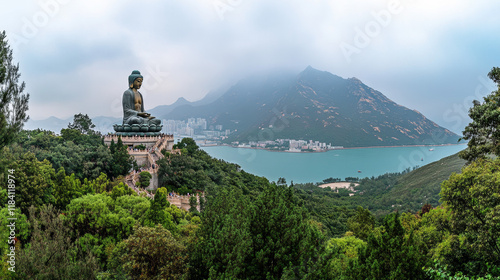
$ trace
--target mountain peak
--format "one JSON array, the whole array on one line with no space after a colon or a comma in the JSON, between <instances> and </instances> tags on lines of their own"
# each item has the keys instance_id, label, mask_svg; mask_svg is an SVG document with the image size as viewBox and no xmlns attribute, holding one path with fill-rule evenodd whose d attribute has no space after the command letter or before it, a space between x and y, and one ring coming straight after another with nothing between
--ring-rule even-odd
<instances>
[{"instance_id":1,"label":"mountain peak","mask_svg":"<svg viewBox=\"0 0 500 280\"><path fill-rule=\"evenodd\" d=\"M304 73L309 73L320 72L324 72L319 70L318 70L309 65L301 72L301 74Z\"/></svg>"},{"instance_id":2,"label":"mountain peak","mask_svg":"<svg viewBox=\"0 0 500 280\"><path fill-rule=\"evenodd\" d=\"M363 82L359 79L355 77L352 77L347 79L349 80L356 83L361 83Z\"/></svg>"},{"instance_id":3,"label":"mountain peak","mask_svg":"<svg viewBox=\"0 0 500 280\"><path fill-rule=\"evenodd\" d=\"M309 65L305 70L298 74L298 78L304 80L318 80L331 81L340 82L344 80L343 78L333 74L327 71L322 71L314 68Z\"/></svg>"},{"instance_id":4,"label":"mountain peak","mask_svg":"<svg viewBox=\"0 0 500 280\"><path fill-rule=\"evenodd\" d=\"M347 147L410 145L417 143L438 144L457 142L458 136L444 129L418 113L395 103L376 90L365 85L357 78L344 79L329 72L319 70L308 65L303 71L288 78L284 78L279 75L268 75L261 77L244 79L226 91L224 95L209 105L187 108L177 108L164 119L185 119L191 117L202 117L208 119L210 124L220 124L233 132L226 141L246 141L259 138L261 130L279 122L280 129L271 128L271 139L292 139L313 140ZM432 141L434 133L442 133L443 137L436 143Z\"/></svg>"},{"instance_id":5,"label":"mountain peak","mask_svg":"<svg viewBox=\"0 0 500 280\"><path fill-rule=\"evenodd\" d=\"M174 104L179 105L188 104L192 102L190 102L183 97L179 97L174 103Z\"/></svg>"}]
</instances>

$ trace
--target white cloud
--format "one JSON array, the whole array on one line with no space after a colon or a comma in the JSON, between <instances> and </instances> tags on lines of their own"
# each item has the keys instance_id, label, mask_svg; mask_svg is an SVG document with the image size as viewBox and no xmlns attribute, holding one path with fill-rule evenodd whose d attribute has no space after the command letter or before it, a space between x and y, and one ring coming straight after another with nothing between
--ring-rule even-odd
<instances>
[{"instance_id":1,"label":"white cloud","mask_svg":"<svg viewBox=\"0 0 500 280\"><path fill-rule=\"evenodd\" d=\"M494 35L500 26L500 20L495 13L500 4L491 0L479 3L471 1L392 0L312 1L217 0L155 1L82 1L42 0L38 2L7 2L0 13L0 21L11 39L29 29L25 19L33 23L38 15L46 11L39 3L62 3L49 14L47 23L37 27L24 44L14 46L14 51L29 92L32 96L30 113L34 120L51 116L68 117L75 113L84 112L92 116L103 115L121 116L121 111L109 108L125 89L127 77L134 68L147 74L148 70L158 68L167 75L158 80L152 76L145 79L146 106L151 108L155 104L170 104L180 97L190 100L199 99L208 91L239 79L249 74L268 69L285 68L298 72L308 65L345 77L355 76L404 105L418 110L446 126L439 110L455 100L463 101L477 85L477 76L486 74L499 60L498 49L500 42ZM389 23L380 27L369 43L347 61L339 46L343 42L353 45L357 28L363 30L377 20L375 15L387 10L394 3L403 10L392 14ZM153 82L154 86L147 87L147 82Z\"/></svg>"}]
</instances>

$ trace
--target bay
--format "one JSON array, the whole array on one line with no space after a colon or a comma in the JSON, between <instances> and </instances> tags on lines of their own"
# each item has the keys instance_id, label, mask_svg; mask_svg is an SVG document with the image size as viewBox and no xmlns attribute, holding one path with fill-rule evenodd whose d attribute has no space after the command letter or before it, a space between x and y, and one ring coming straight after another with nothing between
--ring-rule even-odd
<instances>
[{"instance_id":1,"label":"bay","mask_svg":"<svg viewBox=\"0 0 500 280\"><path fill-rule=\"evenodd\" d=\"M272 181L276 181L281 177L285 178L288 183L292 181L296 183L319 182L330 177L336 178L357 177L362 178L382 175L386 173L401 172L408 168L412 168L425 165L456 153L466 148L466 144L462 145L407 147L361 148L351 149L331 150L326 152L308 153L273 152L260 149L236 148L225 146L200 147L213 157L237 164L245 171L259 176L263 176Z\"/></svg>"}]
</instances>

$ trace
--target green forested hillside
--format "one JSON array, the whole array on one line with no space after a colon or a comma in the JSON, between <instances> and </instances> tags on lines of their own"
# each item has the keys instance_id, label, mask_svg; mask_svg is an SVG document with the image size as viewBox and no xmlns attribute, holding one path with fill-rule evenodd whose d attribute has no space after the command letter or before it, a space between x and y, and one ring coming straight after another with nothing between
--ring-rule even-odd
<instances>
[{"instance_id":1,"label":"green forested hillside","mask_svg":"<svg viewBox=\"0 0 500 280\"><path fill-rule=\"evenodd\" d=\"M330 231L333 236L343 234L347 228L346 222L348 218L358 206L368 209L377 217L381 217L395 211L399 211L417 213L426 203L435 206L440 205L439 196L442 182L450 177L451 173L459 173L466 162L455 154L411 171L406 171L402 173L390 173L376 177L360 179L359 184L355 189L357 194L350 196L348 191L341 189L338 193L329 189L323 189L314 184L296 184L297 194L303 199L306 206Z\"/></svg>"},{"instance_id":2,"label":"green forested hillside","mask_svg":"<svg viewBox=\"0 0 500 280\"><path fill-rule=\"evenodd\" d=\"M459 173L461 169L465 164L465 160L461 159L455 154L411 171L400 174L388 174L380 176L376 179L364 179L360 181L360 185L356 188L361 195L352 197L355 205L361 205L369 209L377 215L383 215L393 210L417 212L423 205L428 204L435 206L439 205L439 197L441 182L449 178L452 173Z\"/></svg>"},{"instance_id":3,"label":"green forested hillside","mask_svg":"<svg viewBox=\"0 0 500 280\"><path fill-rule=\"evenodd\" d=\"M410 196L422 198L422 203L429 203L433 205L437 205L439 198L439 194L441 187L441 183L449 178L452 173L460 173L466 162L465 160L461 159L458 154L458 153L444 158L440 160L421 167L411 172L402 175L398 180L398 187L390 190L389 195L397 197L404 201Z\"/></svg>"},{"instance_id":4,"label":"green forested hillside","mask_svg":"<svg viewBox=\"0 0 500 280\"><path fill-rule=\"evenodd\" d=\"M347 191L334 192L311 184L288 186L282 178L276 183L243 171L238 165L215 159L197 147L193 139L185 139L177 146L183 153L174 155L164 152L165 158L159 162L161 185L153 199L139 196L117 178L113 183L104 172L94 180L79 180L75 175L85 162L72 162L73 173L67 174L63 165L56 172L51 161L54 157L43 157L41 162L32 151L50 155L51 148L42 148L47 139L55 137L52 133L28 132L21 135L34 135L2 150L0 203L7 206L12 199L6 187L10 175L15 177L17 209L11 213L8 207L0 208L0 237L8 241L7 217L16 216L16 272L9 271L8 253L12 251L7 244L1 244L0 251L3 260L0 272L2 279L32 279L45 277L52 279L435 279L433 275L446 265L448 273L464 271L472 275L488 273L495 275L495 271L480 263L485 259L492 260L489 248L472 252L458 243L451 212L446 208L420 210L420 199L406 182L418 183L422 190L433 190L441 177L459 167L460 163L455 156L405 174L387 174L374 178L362 179L359 188L364 193L349 197ZM203 190L206 196L200 200L201 214L194 206L187 212L169 204L166 198L169 192L192 193ZM402 214L396 213L390 203L409 198L418 208ZM75 149L83 149L94 136L77 133L73 130L66 133L78 135ZM460 182L455 178L445 186L452 192ZM61 265L56 270L49 258ZM462 253L458 256L453 253L460 249ZM463 266L464 261L475 266Z\"/></svg>"}]
</instances>

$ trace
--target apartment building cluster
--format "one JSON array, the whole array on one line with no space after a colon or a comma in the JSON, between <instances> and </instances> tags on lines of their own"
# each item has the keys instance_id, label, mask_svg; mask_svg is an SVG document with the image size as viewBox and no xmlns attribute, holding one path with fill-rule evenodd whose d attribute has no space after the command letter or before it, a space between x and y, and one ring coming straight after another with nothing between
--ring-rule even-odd
<instances>
[{"instance_id":1,"label":"apartment building cluster","mask_svg":"<svg viewBox=\"0 0 500 280\"><path fill-rule=\"evenodd\" d=\"M332 146L331 143L329 144L322 142L310 140L306 141L307 140L294 140L292 139L287 141L289 141L289 151L301 151L305 150L320 151L336 149L340 149L344 147L341 146Z\"/></svg>"},{"instance_id":2,"label":"apartment building cluster","mask_svg":"<svg viewBox=\"0 0 500 280\"><path fill-rule=\"evenodd\" d=\"M228 136L231 132L229 129L223 130L223 126L219 124L217 125L208 125L206 119L202 118L188 118L188 121L180 120L168 120L164 121L164 129L166 134L170 134L183 137L190 137L196 139L212 139L217 140Z\"/></svg>"},{"instance_id":3,"label":"apartment building cluster","mask_svg":"<svg viewBox=\"0 0 500 280\"><path fill-rule=\"evenodd\" d=\"M281 139L276 139L278 140L258 141L251 141L248 143L244 143L234 142L233 145L238 147L255 148L262 148L272 150L276 150L292 152L298 152L311 151L309 152L325 151L335 149L342 149L344 146L333 146L329 144L317 141L310 140L306 141L307 140Z\"/></svg>"}]
</instances>

